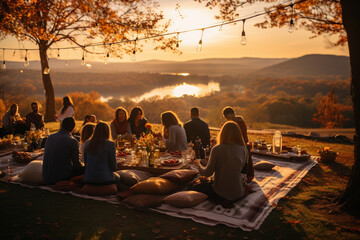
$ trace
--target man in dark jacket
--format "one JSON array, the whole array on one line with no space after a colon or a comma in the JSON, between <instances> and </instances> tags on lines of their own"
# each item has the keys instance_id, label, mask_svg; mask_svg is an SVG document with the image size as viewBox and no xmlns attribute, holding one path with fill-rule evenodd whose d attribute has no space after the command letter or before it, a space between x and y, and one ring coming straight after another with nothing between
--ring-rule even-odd
<instances>
[{"instance_id":1,"label":"man in dark jacket","mask_svg":"<svg viewBox=\"0 0 360 240\"><path fill-rule=\"evenodd\" d=\"M198 137L200 138L204 147L208 145L210 145L210 133L209 129L208 124L199 118L200 114L198 108L194 107L191 110L191 120L187 122L184 124L184 128L186 132L187 137L187 141L189 142L197 138Z\"/></svg>"},{"instance_id":2,"label":"man in dark jacket","mask_svg":"<svg viewBox=\"0 0 360 240\"><path fill-rule=\"evenodd\" d=\"M43 175L45 183L50 184L54 184L59 181L63 180L67 180L75 176L83 174L85 169L82 165L79 160L79 144L77 140L71 135L75 127L75 121L73 117L68 117L63 120L61 128L58 132L51 135L48 138L45 145L43 163Z\"/></svg>"}]
</instances>

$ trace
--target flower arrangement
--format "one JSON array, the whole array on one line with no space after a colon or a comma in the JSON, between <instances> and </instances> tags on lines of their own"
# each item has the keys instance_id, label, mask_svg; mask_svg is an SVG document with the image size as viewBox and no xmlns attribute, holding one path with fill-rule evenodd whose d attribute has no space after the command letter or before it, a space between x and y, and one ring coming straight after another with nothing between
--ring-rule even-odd
<instances>
[{"instance_id":1,"label":"flower arrangement","mask_svg":"<svg viewBox=\"0 0 360 240\"><path fill-rule=\"evenodd\" d=\"M25 141L30 144L35 142L36 143L40 140L41 136L41 132L39 131L27 131L25 134Z\"/></svg>"},{"instance_id":2,"label":"flower arrangement","mask_svg":"<svg viewBox=\"0 0 360 240\"><path fill-rule=\"evenodd\" d=\"M155 145L158 143L158 139L151 133L147 134L143 134L137 141L137 144L143 146L141 147L146 147L146 149L148 152L155 149Z\"/></svg>"},{"instance_id":3,"label":"flower arrangement","mask_svg":"<svg viewBox=\"0 0 360 240\"><path fill-rule=\"evenodd\" d=\"M145 126L146 130L146 134L148 134L152 133L152 129L151 131L152 127L152 125L150 123L146 123Z\"/></svg>"},{"instance_id":4,"label":"flower arrangement","mask_svg":"<svg viewBox=\"0 0 360 240\"><path fill-rule=\"evenodd\" d=\"M335 161L335 160L338 155L338 153L334 151L331 151L329 147L325 147L321 150L316 151L318 152L320 156L320 160L323 161L329 162L331 161Z\"/></svg>"}]
</instances>

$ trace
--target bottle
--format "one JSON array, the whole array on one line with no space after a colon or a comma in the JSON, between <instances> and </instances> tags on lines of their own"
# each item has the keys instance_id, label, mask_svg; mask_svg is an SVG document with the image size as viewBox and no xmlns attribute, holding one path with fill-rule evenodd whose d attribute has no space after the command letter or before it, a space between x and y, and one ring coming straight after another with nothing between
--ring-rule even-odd
<instances>
[{"instance_id":1,"label":"bottle","mask_svg":"<svg viewBox=\"0 0 360 240\"><path fill-rule=\"evenodd\" d=\"M32 122L31 124L30 131L35 131L36 129L34 124Z\"/></svg>"},{"instance_id":2,"label":"bottle","mask_svg":"<svg viewBox=\"0 0 360 240\"><path fill-rule=\"evenodd\" d=\"M150 151L149 158L149 162L148 163L149 167L154 167L154 164L155 160L154 162L155 156L154 155L154 151Z\"/></svg>"},{"instance_id":3,"label":"bottle","mask_svg":"<svg viewBox=\"0 0 360 240\"><path fill-rule=\"evenodd\" d=\"M200 147L199 149L200 145L199 146L200 142L200 138L197 136L194 142L194 147L195 155L196 159L199 159L200 157Z\"/></svg>"},{"instance_id":4,"label":"bottle","mask_svg":"<svg viewBox=\"0 0 360 240\"><path fill-rule=\"evenodd\" d=\"M142 151L142 165L146 167L147 165L148 167L148 156L146 148L144 147Z\"/></svg>"},{"instance_id":5,"label":"bottle","mask_svg":"<svg viewBox=\"0 0 360 240\"><path fill-rule=\"evenodd\" d=\"M276 131L274 134L273 139L273 153L278 153L280 154L282 150L282 136L280 131Z\"/></svg>"},{"instance_id":6,"label":"bottle","mask_svg":"<svg viewBox=\"0 0 360 240\"><path fill-rule=\"evenodd\" d=\"M200 139L199 140L199 158L201 159L205 159L205 150Z\"/></svg>"}]
</instances>

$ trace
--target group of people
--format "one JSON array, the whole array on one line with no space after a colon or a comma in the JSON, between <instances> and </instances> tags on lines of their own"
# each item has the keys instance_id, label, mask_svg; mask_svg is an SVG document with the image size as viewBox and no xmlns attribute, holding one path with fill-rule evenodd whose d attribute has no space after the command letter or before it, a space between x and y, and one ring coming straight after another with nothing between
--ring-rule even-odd
<instances>
[{"instance_id":1,"label":"group of people","mask_svg":"<svg viewBox=\"0 0 360 240\"><path fill-rule=\"evenodd\" d=\"M84 174L84 184L103 185L117 183L120 178L116 172L116 147L114 141L120 135L133 134L138 138L147 132L145 126L148 122L141 107L134 107L131 111L129 116L125 108L117 107L114 118L109 125L102 121L97 121L96 115L86 115L80 134L80 147L78 142L72 134L75 128L75 121L74 117L75 109L71 98L67 96L63 98L63 106L55 116L61 123L60 131L49 136L45 145L43 165L43 176L46 183L51 184L76 176ZM214 179L210 181L204 181L193 189L206 193L210 199L220 199L233 202L247 194L247 183L253 179L254 173L250 152L247 146L248 138L246 125L243 118L235 115L234 110L230 107L223 108L223 114L227 121L222 127L219 134L216 146L212 148L208 162L206 166L202 166L199 160L193 161L198 167L200 175L208 177L214 175ZM176 113L169 111L161 113L161 120L163 127L163 139L169 151L180 151L187 150L189 142L200 139L204 147L210 144L210 133L208 124L201 119L199 109L194 106L190 112L191 120L183 125ZM38 129L44 127L44 118L39 112L40 104L34 101L31 105L33 112L27 115L24 123L27 128L32 124ZM17 105L13 104L2 120L5 128L13 131L16 129L17 122L21 120Z\"/></svg>"}]
</instances>

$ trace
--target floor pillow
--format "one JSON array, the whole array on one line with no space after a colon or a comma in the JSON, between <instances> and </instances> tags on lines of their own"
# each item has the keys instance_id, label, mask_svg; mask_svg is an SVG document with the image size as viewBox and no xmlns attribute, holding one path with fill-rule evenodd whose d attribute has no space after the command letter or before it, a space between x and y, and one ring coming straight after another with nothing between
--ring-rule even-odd
<instances>
[{"instance_id":1,"label":"floor pillow","mask_svg":"<svg viewBox=\"0 0 360 240\"><path fill-rule=\"evenodd\" d=\"M181 191L176 193L175 193L168 196L164 198L164 202L172 206L182 208L188 207L192 207L206 200L208 196L206 194L195 191Z\"/></svg>"},{"instance_id":2,"label":"floor pillow","mask_svg":"<svg viewBox=\"0 0 360 240\"><path fill-rule=\"evenodd\" d=\"M164 196L159 195L143 194L134 194L136 195L132 195L124 199L122 202L123 203L127 205L139 208L145 208L156 207L160 206L163 202Z\"/></svg>"},{"instance_id":3,"label":"floor pillow","mask_svg":"<svg viewBox=\"0 0 360 240\"><path fill-rule=\"evenodd\" d=\"M83 186L80 191L83 193L90 195L99 196L113 195L113 194L117 193L117 189L116 184L100 185L91 185L87 184Z\"/></svg>"},{"instance_id":4,"label":"floor pillow","mask_svg":"<svg viewBox=\"0 0 360 240\"><path fill-rule=\"evenodd\" d=\"M276 165L272 163L267 161L261 161L259 162L255 164L254 163L254 168L255 170L264 171L268 171L272 170L272 168Z\"/></svg>"},{"instance_id":5,"label":"floor pillow","mask_svg":"<svg viewBox=\"0 0 360 240\"><path fill-rule=\"evenodd\" d=\"M180 169L178 170L174 170L161 175L159 177L167 179L177 184L185 184L189 182L194 179L198 172L197 170L184 169Z\"/></svg>"},{"instance_id":6,"label":"floor pillow","mask_svg":"<svg viewBox=\"0 0 360 240\"><path fill-rule=\"evenodd\" d=\"M128 186L132 186L153 176L149 173L144 171L136 170L122 170L115 172L120 175L120 178L121 184Z\"/></svg>"},{"instance_id":7,"label":"floor pillow","mask_svg":"<svg viewBox=\"0 0 360 240\"><path fill-rule=\"evenodd\" d=\"M34 160L28 164L19 176L19 180L22 182L38 184L43 184L44 182L42 171L43 162L38 160Z\"/></svg>"},{"instance_id":8,"label":"floor pillow","mask_svg":"<svg viewBox=\"0 0 360 240\"><path fill-rule=\"evenodd\" d=\"M82 184L77 183L72 181L68 181L67 180L63 181L60 181L58 182L54 185L51 187L55 190L62 191L71 191L76 190L81 188Z\"/></svg>"},{"instance_id":9,"label":"floor pillow","mask_svg":"<svg viewBox=\"0 0 360 240\"><path fill-rule=\"evenodd\" d=\"M178 188L178 185L166 179L158 177L152 177L144 181L138 183L131 187L130 190L137 193L156 194L161 194L159 195L166 194L172 192Z\"/></svg>"}]
</instances>

